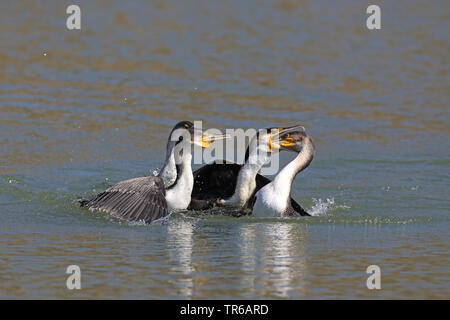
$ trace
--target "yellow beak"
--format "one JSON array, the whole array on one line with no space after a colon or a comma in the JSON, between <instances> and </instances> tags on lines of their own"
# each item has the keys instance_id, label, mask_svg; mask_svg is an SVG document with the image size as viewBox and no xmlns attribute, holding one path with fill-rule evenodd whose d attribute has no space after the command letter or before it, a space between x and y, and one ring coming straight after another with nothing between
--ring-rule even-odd
<instances>
[{"instance_id":1,"label":"yellow beak","mask_svg":"<svg viewBox=\"0 0 450 320\"><path fill-rule=\"evenodd\" d=\"M275 149L279 149L280 147L281 146L286 147L290 147L294 145L294 139L289 136L289 132L298 130L299 129L305 130L304 126L300 125L296 125L290 127L273 129L273 130L278 132L276 132L270 135L268 143L268 149L270 153L274 152L271 150ZM279 140L274 143L272 142L272 138L275 138L275 141L281 134L286 134L286 136L281 140Z\"/></svg>"},{"instance_id":2,"label":"yellow beak","mask_svg":"<svg viewBox=\"0 0 450 320\"><path fill-rule=\"evenodd\" d=\"M200 144L202 148L206 148L210 146L214 141L226 139L231 137L227 134L219 135L213 135L203 132Z\"/></svg>"}]
</instances>

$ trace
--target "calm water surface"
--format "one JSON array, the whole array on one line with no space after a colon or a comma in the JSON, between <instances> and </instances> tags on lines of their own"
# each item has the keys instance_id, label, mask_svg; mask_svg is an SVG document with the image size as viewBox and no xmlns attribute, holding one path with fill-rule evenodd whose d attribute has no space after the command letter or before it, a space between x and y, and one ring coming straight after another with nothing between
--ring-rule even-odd
<instances>
[{"instance_id":1,"label":"calm water surface","mask_svg":"<svg viewBox=\"0 0 450 320\"><path fill-rule=\"evenodd\" d=\"M450 6L448 1L379 1L382 11L382 30L370 31L365 28L367 1L258 1L258 5L240 1L135 1L95 1L79 1L82 11L82 31L69 31L65 28L66 2L46 1L1 2L0 11L0 298L9 298L329 298L450 298L450 207L449 190L450 167L449 56ZM202 120L207 128L256 128L303 123L314 138L317 154L310 167L297 177L292 191L295 199L316 216L304 219L264 219L174 214L166 225L129 225L78 208L76 197L88 197L123 179L149 174L162 165L168 131L178 120ZM82 290L68 291L65 286L67 265L78 264L82 271ZM381 266L382 290L366 289L366 267L373 264ZM281 162L286 163L293 155L284 154Z\"/></svg>"}]
</instances>

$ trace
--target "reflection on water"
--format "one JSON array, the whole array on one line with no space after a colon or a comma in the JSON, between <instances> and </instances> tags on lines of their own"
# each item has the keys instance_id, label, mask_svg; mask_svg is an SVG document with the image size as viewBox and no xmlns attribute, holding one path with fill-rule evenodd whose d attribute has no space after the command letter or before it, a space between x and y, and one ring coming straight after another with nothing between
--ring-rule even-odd
<instances>
[{"instance_id":1,"label":"reflection on water","mask_svg":"<svg viewBox=\"0 0 450 320\"><path fill-rule=\"evenodd\" d=\"M241 227L239 231L239 254L241 261L242 271L246 276L242 278L242 286L248 288L249 288L251 294L255 295L255 291L258 289L255 283L257 276L256 269L259 264L259 262L256 256L255 248L257 244L256 233L257 232L255 224L251 224Z\"/></svg>"},{"instance_id":2,"label":"reflection on water","mask_svg":"<svg viewBox=\"0 0 450 320\"><path fill-rule=\"evenodd\" d=\"M255 224L247 225L241 228L239 243L241 243L241 256L243 269L248 276L242 279L243 285L252 289L252 294L255 295L261 294L262 296L288 298L294 296L304 296L305 292L304 287L304 276L307 272L305 246L307 239L303 232L299 231L295 224L274 223L274 224L259 226ZM260 277L255 276L262 273ZM262 288L271 288L266 290ZM259 250L262 246L263 250Z\"/></svg>"},{"instance_id":3,"label":"reflection on water","mask_svg":"<svg viewBox=\"0 0 450 320\"><path fill-rule=\"evenodd\" d=\"M224 230L218 231L216 235L208 233L209 225L197 227L206 230L203 234L196 233L193 221L177 219L168 225L167 248L170 259L169 273L173 276L172 282L176 286L178 294L186 298L197 298L202 296L202 292L207 293L208 298L221 297L214 291L227 289L239 297L252 296L259 296L269 298L284 298L305 296L304 279L307 272L305 247L307 240L303 229L299 229L297 224L276 223L267 225L258 223L240 224L236 230L229 230L227 224L223 225L223 221L216 221ZM233 233L233 243L225 245L220 243L228 231Z\"/></svg>"},{"instance_id":4,"label":"reflection on water","mask_svg":"<svg viewBox=\"0 0 450 320\"><path fill-rule=\"evenodd\" d=\"M192 277L195 270L192 261L194 228L191 221L182 220L168 225L168 235L167 239L168 243L169 255L175 262L171 269L175 273L182 273L178 278L177 287L178 287L182 296L186 298L191 298L193 295L193 290L194 286Z\"/></svg>"},{"instance_id":5,"label":"reflection on water","mask_svg":"<svg viewBox=\"0 0 450 320\"><path fill-rule=\"evenodd\" d=\"M369 32L365 25L367 3L355 0L260 0L257 5L241 1L190 1L189 6L177 0L151 1L94 0L81 2L82 31L68 31L65 27L67 3L25 0L0 2L0 283L0 297L23 298L367 298L449 298L449 163L448 150L450 146L448 16L450 1L401 0L381 2L382 30ZM79 210L75 198L92 196L116 181L147 174L162 164L168 131L180 120L203 120L204 128L256 128L303 123L315 141L317 153L310 167L296 177L292 190L295 200L319 216L300 220L173 216L168 225L146 226L122 224L103 215ZM83 273L83 289L74 293L65 289L65 270L68 264L79 264ZM379 264L382 271L382 292L367 291L365 270L369 264ZM293 154L282 154L280 163L284 164Z\"/></svg>"},{"instance_id":6,"label":"reflection on water","mask_svg":"<svg viewBox=\"0 0 450 320\"><path fill-rule=\"evenodd\" d=\"M267 227L267 244L269 260L266 265L274 264L272 272L279 275L279 279L276 286L281 297L300 296L305 296L304 280L304 276L307 272L305 245L307 238L304 234L295 234L296 228L291 224L275 224Z\"/></svg>"}]
</instances>

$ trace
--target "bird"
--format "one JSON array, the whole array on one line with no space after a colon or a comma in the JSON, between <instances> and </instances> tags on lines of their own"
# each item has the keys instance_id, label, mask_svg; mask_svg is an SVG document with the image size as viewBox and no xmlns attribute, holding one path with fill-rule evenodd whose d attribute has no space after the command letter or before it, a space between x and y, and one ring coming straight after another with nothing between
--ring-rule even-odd
<instances>
[{"instance_id":1,"label":"bird","mask_svg":"<svg viewBox=\"0 0 450 320\"><path fill-rule=\"evenodd\" d=\"M297 152L297 156L281 170L272 181L256 192L255 201L253 208L253 216L279 216L283 217L300 216L304 214L293 206L290 200L290 195L292 184L297 174L307 168L313 160L315 152L315 147L310 135L303 131L289 132L285 138L286 142L282 146L290 151Z\"/></svg>"},{"instance_id":2,"label":"bird","mask_svg":"<svg viewBox=\"0 0 450 320\"><path fill-rule=\"evenodd\" d=\"M191 165L192 156L191 145L197 145L203 148L210 146L215 140L225 139L227 135L212 135L195 128L193 123L189 121L181 121L175 125L169 136L166 153L166 161L158 176L139 177L119 182L106 190L97 195L90 200L81 200L79 205L92 211L97 210L105 212L116 218L129 221L141 221L148 223L164 218L173 210L183 210L187 208L190 202L194 180Z\"/></svg>"},{"instance_id":3,"label":"bird","mask_svg":"<svg viewBox=\"0 0 450 320\"><path fill-rule=\"evenodd\" d=\"M304 129L303 126L297 125L291 127L262 129L252 138L246 151L245 164L243 165L230 162L216 161L197 170L193 173L194 177L194 185L188 210L207 210L216 207L234 208L236 210L230 210L231 214L239 216L252 211L255 200L254 194L272 181L257 172L267 163L272 153L282 150L292 150L283 147L291 144L290 132L296 133L299 129ZM300 215L310 216L296 201L290 198L291 205Z\"/></svg>"}]
</instances>

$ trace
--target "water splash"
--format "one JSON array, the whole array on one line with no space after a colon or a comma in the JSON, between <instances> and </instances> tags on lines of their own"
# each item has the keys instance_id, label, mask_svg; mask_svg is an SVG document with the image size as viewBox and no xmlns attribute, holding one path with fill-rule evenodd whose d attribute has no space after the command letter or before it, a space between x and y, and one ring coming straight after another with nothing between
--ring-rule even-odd
<instances>
[{"instance_id":1,"label":"water splash","mask_svg":"<svg viewBox=\"0 0 450 320\"><path fill-rule=\"evenodd\" d=\"M161 169L159 168L156 168L150 172L154 175L152 176L158 176L159 172L160 174Z\"/></svg>"},{"instance_id":2,"label":"water splash","mask_svg":"<svg viewBox=\"0 0 450 320\"><path fill-rule=\"evenodd\" d=\"M173 213L169 213L168 215L153 221L152 224L154 224L167 225L169 222L170 218L172 214Z\"/></svg>"},{"instance_id":3,"label":"water splash","mask_svg":"<svg viewBox=\"0 0 450 320\"><path fill-rule=\"evenodd\" d=\"M158 225L166 225L168 224L172 213L169 213L168 215L153 221L150 223L146 222L145 220L131 221L121 221L118 223L124 223L130 226L139 226Z\"/></svg>"},{"instance_id":4,"label":"water splash","mask_svg":"<svg viewBox=\"0 0 450 320\"><path fill-rule=\"evenodd\" d=\"M309 213L313 216L324 216L330 211L334 209L342 208L343 209L349 209L350 207L346 205L336 205L335 202L334 197L332 197L325 200L313 198L314 205L312 207L309 211Z\"/></svg>"}]
</instances>

